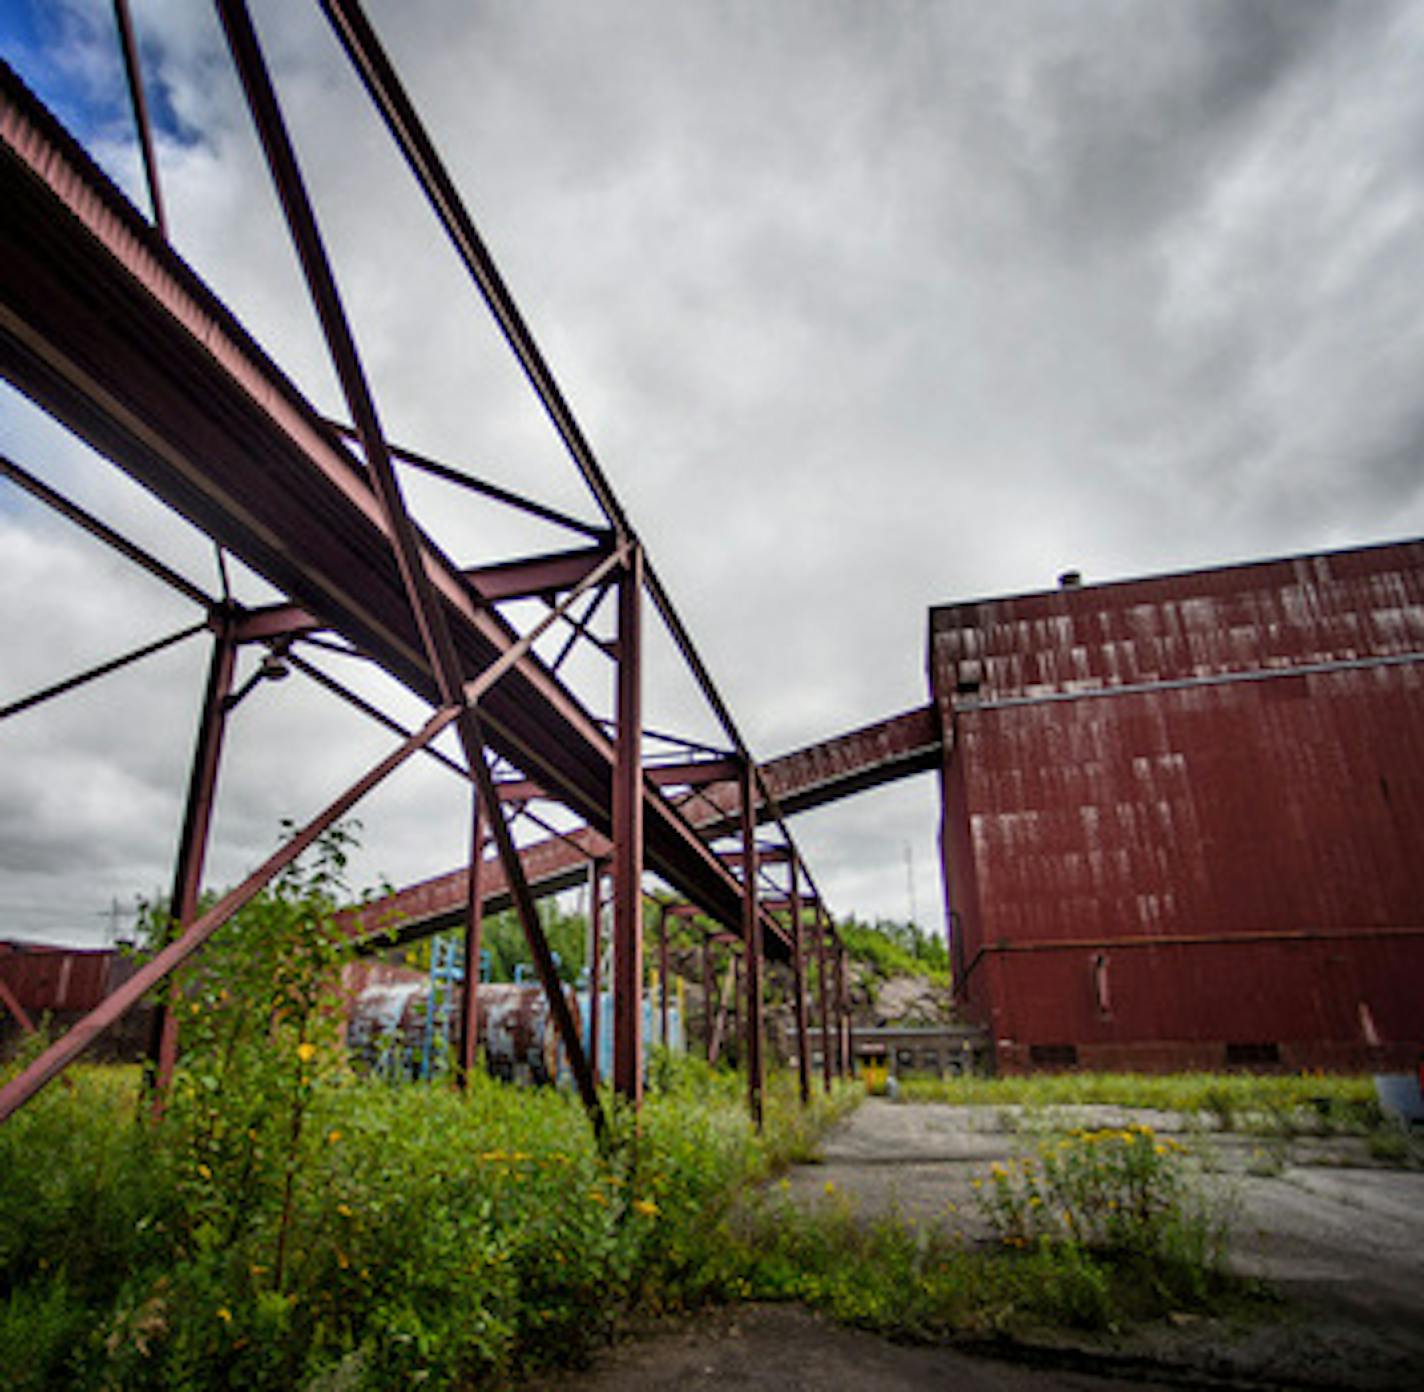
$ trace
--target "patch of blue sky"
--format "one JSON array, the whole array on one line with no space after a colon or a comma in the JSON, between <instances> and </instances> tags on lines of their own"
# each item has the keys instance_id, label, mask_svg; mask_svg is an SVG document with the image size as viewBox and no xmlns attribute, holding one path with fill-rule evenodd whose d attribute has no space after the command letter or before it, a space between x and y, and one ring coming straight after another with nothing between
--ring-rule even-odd
<instances>
[{"instance_id":1,"label":"patch of blue sky","mask_svg":"<svg viewBox=\"0 0 1424 1392\"><path fill-rule=\"evenodd\" d=\"M126 144L134 139L132 109L124 76L117 26L110 4L69 3L64 0L0 0L0 52L24 82L85 145L116 140ZM196 137L176 115L151 43L145 43L140 30L140 59L151 120L157 137L186 145Z\"/></svg>"}]
</instances>

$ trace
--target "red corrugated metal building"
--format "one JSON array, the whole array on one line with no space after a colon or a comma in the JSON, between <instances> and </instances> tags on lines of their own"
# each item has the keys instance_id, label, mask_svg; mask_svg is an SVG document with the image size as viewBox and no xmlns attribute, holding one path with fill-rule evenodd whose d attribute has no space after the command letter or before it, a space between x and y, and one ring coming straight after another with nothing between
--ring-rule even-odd
<instances>
[{"instance_id":1,"label":"red corrugated metal building","mask_svg":"<svg viewBox=\"0 0 1424 1392\"><path fill-rule=\"evenodd\" d=\"M17 1006L31 1026L47 1019L55 1030L67 1029L132 975L136 965L130 957L109 949L75 949L39 944L0 941L0 1056L19 1038L24 1028L13 1007ZM130 1013L121 1026L102 1037L91 1057L135 1057L146 1037L148 1008L143 1007Z\"/></svg>"},{"instance_id":2,"label":"red corrugated metal building","mask_svg":"<svg viewBox=\"0 0 1424 1392\"><path fill-rule=\"evenodd\" d=\"M966 1013L990 1033L1001 1070L1056 1066L1141 1069L1240 1066L1363 1068L1412 1064L1424 1048L1424 542L1411 542L1101 585L1067 583L1052 591L945 606L931 610L929 670L944 733L942 838L956 975Z\"/></svg>"}]
</instances>

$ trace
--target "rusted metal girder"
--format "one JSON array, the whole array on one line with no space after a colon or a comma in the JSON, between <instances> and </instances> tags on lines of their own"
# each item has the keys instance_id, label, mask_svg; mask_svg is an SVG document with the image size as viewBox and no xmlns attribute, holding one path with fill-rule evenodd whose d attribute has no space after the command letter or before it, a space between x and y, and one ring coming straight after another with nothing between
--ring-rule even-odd
<instances>
[{"instance_id":1,"label":"rusted metal girder","mask_svg":"<svg viewBox=\"0 0 1424 1392\"><path fill-rule=\"evenodd\" d=\"M177 572L120 534L111 527L62 495L7 456L0 454L0 473L34 497L175 591L207 611L215 607L216 601Z\"/></svg>"},{"instance_id":2,"label":"rusted metal girder","mask_svg":"<svg viewBox=\"0 0 1424 1392\"><path fill-rule=\"evenodd\" d=\"M589 966L590 1000L589 1050L595 1082L601 1081L601 1064L602 1002L603 882L607 861L594 858L589 865Z\"/></svg>"},{"instance_id":3,"label":"rusted metal girder","mask_svg":"<svg viewBox=\"0 0 1424 1392\"><path fill-rule=\"evenodd\" d=\"M667 930L668 907L665 903L659 906L658 944L659 960L659 1016L660 1026L659 1043L666 1048L669 1028L669 990L668 983L669 961L669 950Z\"/></svg>"},{"instance_id":4,"label":"rusted metal girder","mask_svg":"<svg viewBox=\"0 0 1424 1392\"><path fill-rule=\"evenodd\" d=\"M762 1050L762 918L757 899L757 853L752 788L753 773L749 763L744 767L740 783L742 799L742 847L744 911L743 925L747 1004L745 1030L745 1049L750 1113L755 1126L760 1130L763 1120L764 1065Z\"/></svg>"},{"instance_id":5,"label":"rusted metal girder","mask_svg":"<svg viewBox=\"0 0 1424 1392\"><path fill-rule=\"evenodd\" d=\"M474 281L590 491L620 539L630 538L633 531L586 438L483 242L458 191L365 14L356 0L322 0L322 8L458 255Z\"/></svg>"},{"instance_id":6,"label":"rusted metal girder","mask_svg":"<svg viewBox=\"0 0 1424 1392\"><path fill-rule=\"evenodd\" d=\"M596 1131L602 1135L606 1126L581 1043L528 888L486 762L484 738L444 608L427 569L422 540L408 514L371 393L264 58L244 0L217 0L220 18L308 286L380 506L401 579L443 706L457 708L456 727L482 802L489 806L491 824L533 960L582 1098Z\"/></svg>"},{"instance_id":7,"label":"rusted metal girder","mask_svg":"<svg viewBox=\"0 0 1424 1392\"><path fill-rule=\"evenodd\" d=\"M200 622L135 649L0 707L0 721L12 717L182 642L209 628L208 622Z\"/></svg>"},{"instance_id":8,"label":"rusted metal girder","mask_svg":"<svg viewBox=\"0 0 1424 1392\"><path fill-rule=\"evenodd\" d=\"M142 78L137 43L128 0L114 0L114 10L123 61L138 137L154 225L159 234L166 240L168 233L145 90Z\"/></svg>"},{"instance_id":9,"label":"rusted metal girder","mask_svg":"<svg viewBox=\"0 0 1424 1392\"><path fill-rule=\"evenodd\" d=\"M486 832L483 809L477 790L471 789L471 851L469 864L464 943L464 975L461 983L459 1049L457 1085L466 1090L475 1070L479 1025L479 1007L478 994L481 971L481 952L483 917L482 873Z\"/></svg>"},{"instance_id":10,"label":"rusted metal girder","mask_svg":"<svg viewBox=\"0 0 1424 1392\"><path fill-rule=\"evenodd\" d=\"M793 1003L799 1089L802 1105L808 1105L810 1100L810 1062L803 955L803 911L800 894L800 868L793 864L790 900L792 953Z\"/></svg>"},{"instance_id":11,"label":"rusted metal girder","mask_svg":"<svg viewBox=\"0 0 1424 1392\"><path fill-rule=\"evenodd\" d=\"M643 1084L642 1051L642 877L643 871L642 680L641 604L643 575L642 550L634 546L619 582L616 692L617 756L613 772L613 876L614 880L613 1035L613 1083L616 1091L636 1106L641 1100Z\"/></svg>"},{"instance_id":12,"label":"rusted metal girder","mask_svg":"<svg viewBox=\"0 0 1424 1392\"><path fill-rule=\"evenodd\" d=\"M816 943L818 998L821 1033L821 1053L824 1090L829 1093L832 1087L833 1067L833 1034L829 1009L830 995L826 944L827 936L827 926L825 910L817 908L815 938Z\"/></svg>"},{"instance_id":13,"label":"rusted metal girder","mask_svg":"<svg viewBox=\"0 0 1424 1392\"><path fill-rule=\"evenodd\" d=\"M419 471L444 480L545 521L603 542L609 539L609 528L589 524L536 501L473 476L421 454L388 442L389 454L395 459ZM354 440L358 438L354 427L329 420L327 424L341 435Z\"/></svg>"},{"instance_id":14,"label":"rusted metal girder","mask_svg":"<svg viewBox=\"0 0 1424 1392\"><path fill-rule=\"evenodd\" d=\"M0 69L0 371L35 401L425 700L440 699L394 565L388 528L364 470L216 299L155 235L78 146L4 66ZM606 836L612 827L609 794L613 747L596 722L532 655L490 698L483 713L493 746ZM741 891L663 798L648 792L648 866L723 924L739 922ZM506 622L475 604L460 573L422 538L424 565L451 617L461 658L471 671L483 668L518 637Z\"/></svg>"},{"instance_id":15,"label":"rusted metal girder","mask_svg":"<svg viewBox=\"0 0 1424 1392\"><path fill-rule=\"evenodd\" d=\"M237 647L233 637L230 616L224 616L215 635L192 761L166 926L160 940L165 943L196 916L211 824L229 700L232 689ZM165 1002L156 1006L150 1024L146 1079L153 1089L157 1105L161 1107L176 1064L178 988L175 981Z\"/></svg>"},{"instance_id":16,"label":"rusted metal girder","mask_svg":"<svg viewBox=\"0 0 1424 1392\"><path fill-rule=\"evenodd\" d=\"M841 1077L851 1077L854 1072L852 1045L853 1041L850 1035L850 989L846 979L846 950L838 943L836 949L836 1042L840 1061L835 1070Z\"/></svg>"}]
</instances>

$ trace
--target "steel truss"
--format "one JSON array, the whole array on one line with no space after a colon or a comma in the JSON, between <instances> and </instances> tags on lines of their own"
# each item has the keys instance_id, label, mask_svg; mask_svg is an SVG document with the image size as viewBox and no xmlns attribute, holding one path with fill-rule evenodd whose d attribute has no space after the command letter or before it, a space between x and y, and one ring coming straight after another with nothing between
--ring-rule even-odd
<instances>
[{"instance_id":1,"label":"steel truss","mask_svg":"<svg viewBox=\"0 0 1424 1392\"><path fill-rule=\"evenodd\" d=\"M642 1090L643 875L651 870L716 928L704 946L704 981L715 980L715 954L727 950L745 999L708 996L709 1057L717 1056L730 1007L740 1015L752 1115L760 1122L763 1084L760 974L766 956L792 964L801 1097L810 1098L804 953L816 951L821 1029L840 1040L834 1063L824 1049L824 1085L850 1065L844 954L769 782L749 751L494 263L358 0L318 2L605 520L597 527L393 444L385 434L271 77L244 0L215 0L223 29L348 410L351 424L325 420L170 246L128 0L114 3L152 210L147 221L5 64L0 69L0 371L15 387L215 542L223 592L212 596L12 461L0 459L2 474L198 606L202 621L0 708L3 720L205 631L213 642L174 875L171 936L151 960L0 1091L2 1122L182 963L319 836L417 752L430 757L471 784L470 859L459 888L468 961L477 961L482 914L513 904L583 1101L598 1132L605 1125L594 1073L558 981L533 900L590 874L595 971L602 928L600 882L612 874L614 1089L636 1106ZM399 736L401 742L207 912L197 910L228 717L257 684L294 669ZM580 535L576 548L469 569L442 555L409 512L395 464L425 470ZM690 670L728 742L722 750L642 728L643 602L650 602ZM431 708L414 732L302 655L310 647L371 661ZM616 703L611 726L590 714L558 674L579 644L600 650L616 664ZM282 604L248 609L232 599L224 555L233 554L287 597ZM174 1012L157 1011L150 1053L155 1095L160 1101L178 1049ZM469 971L460 1004L459 1078L473 1066L478 997ZM501 605L538 597L548 612L521 632ZM555 827L528 804L551 798L582 822L573 832ZM608 596L616 598L616 638L609 644L590 628ZM234 691L237 656L250 645L265 655L253 677ZM552 664L535 652L535 641L558 624L569 630ZM546 830L545 840L517 849L511 826L520 817ZM431 747L448 728L458 732L463 762ZM775 847L757 846L757 823L770 820L780 829ZM666 910L660 942L666 1015ZM766 873L773 864L788 868L784 887ZM370 922L353 913L349 927L359 938ZM646 745L666 751L644 764Z\"/></svg>"}]
</instances>

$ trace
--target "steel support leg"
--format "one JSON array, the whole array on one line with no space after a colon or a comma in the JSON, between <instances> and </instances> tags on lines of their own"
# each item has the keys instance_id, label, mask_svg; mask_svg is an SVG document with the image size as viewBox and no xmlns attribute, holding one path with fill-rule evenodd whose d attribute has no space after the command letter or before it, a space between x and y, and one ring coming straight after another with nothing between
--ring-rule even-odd
<instances>
[{"instance_id":1,"label":"steel support leg","mask_svg":"<svg viewBox=\"0 0 1424 1392\"><path fill-rule=\"evenodd\" d=\"M669 1016L669 992L668 981L669 955L667 935L667 905L660 906L659 921L659 992L660 1032L659 1043L665 1049L668 1044Z\"/></svg>"},{"instance_id":2,"label":"steel support leg","mask_svg":"<svg viewBox=\"0 0 1424 1392\"><path fill-rule=\"evenodd\" d=\"M838 1029L838 1074L843 1077L851 1077L853 1072L851 1053L851 1032L845 948L840 947L836 955L836 986Z\"/></svg>"},{"instance_id":3,"label":"steel support leg","mask_svg":"<svg viewBox=\"0 0 1424 1392\"><path fill-rule=\"evenodd\" d=\"M636 1108L641 1102L643 1082L642 997L643 960L642 889L643 851L643 803L641 737L641 600L643 565L641 549L633 547L619 582L618 608L616 742L613 778L614 901L613 1026L613 1081L616 1091Z\"/></svg>"},{"instance_id":4,"label":"steel support leg","mask_svg":"<svg viewBox=\"0 0 1424 1392\"><path fill-rule=\"evenodd\" d=\"M164 945L196 916L226 721L226 703L232 689L236 652L230 615L223 615L214 642L192 762L169 906L169 921L162 932ZM176 1064L178 990L175 982L166 1001L155 1008L151 1022L145 1076L147 1086L153 1091L156 1106L160 1109Z\"/></svg>"},{"instance_id":5,"label":"steel support leg","mask_svg":"<svg viewBox=\"0 0 1424 1392\"><path fill-rule=\"evenodd\" d=\"M706 1059L710 1063L714 1062L713 1043L713 1033L716 1004L715 998L716 990L715 970L712 955L712 946L710 941L704 941L702 947L702 978L704 997L704 1042Z\"/></svg>"},{"instance_id":6,"label":"steel support leg","mask_svg":"<svg viewBox=\"0 0 1424 1392\"><path fill-rule=\"evenodd\" d=\"M476 1065L479 1030L478 994L481 971L481 953L483 918L482 864L486 835L484 813L478 794L472 790L472 824L471 851L468 880L464 945L464 971L460 1001L460 1048L456 1082L461 1090L467 1090Z\"/></svg>"},{"instance_id":7,"label":"steel support leg","mask_svg":"<svg viewBox=\"0 0 1424 1392\"><path fill-rule=\"evenodd\" d=\"M793 857L791 865L791 932L794 1015L800 1096L803 1106L810 1103L810 1065L804 972L802 909L799 866Z\"/></svg>"},{"instance_id":8,"label":"steel support leg","mask_svg":"<svg viewBox=\"0 0 1424 1392\"><path fill-rule=\"evenodd\" d=\"M603 886L605 862L595 859L590 868L590 958L589 962L590 1000L589 1047L591 1068L596 1083L601 1081L602 992Z\"/></svg>"},{"instance_id":9,"label":"steel support leg","mask_svg":"<svg viewBox=\"0 0 1424 1392\"><path fill-rule=\"evenodd\" d=\"M743 866L743 937L746 961L747 1003L745 1029L745 1060L747 1069L749 1110L754 1125L760 1130L763 1119L764 1064L762 1053L762 932L757 893L758 876L753 778L750 763L745 763L740 774L740 811Z\"/></svg>"},{"instance_id":10,"label":"steel support leg","mask_svg":"<svg viewBox=\"0 0 1424 1392\"><path fill-rule=\"evenodd\" d=\"M824 910L817 908L815 933L818 980L818 1011L821 1029L821 1052L824 1090L829 1093L832 1087L834 1035L832 1030L829 1007L828 965L826 947L826 924Z\"/></svg>"}]
</instances>

